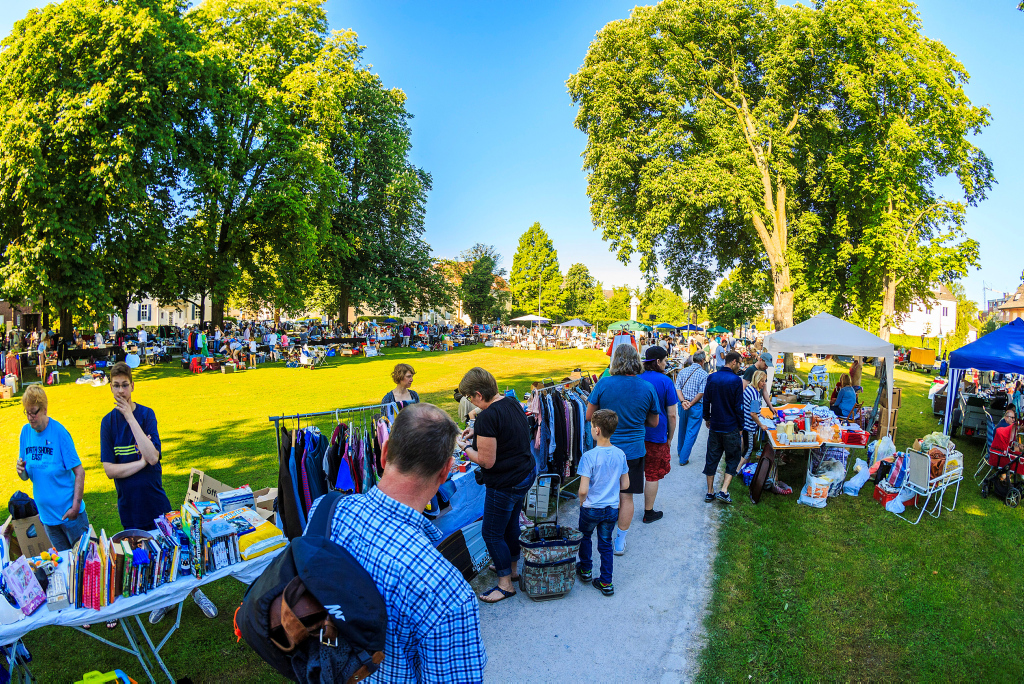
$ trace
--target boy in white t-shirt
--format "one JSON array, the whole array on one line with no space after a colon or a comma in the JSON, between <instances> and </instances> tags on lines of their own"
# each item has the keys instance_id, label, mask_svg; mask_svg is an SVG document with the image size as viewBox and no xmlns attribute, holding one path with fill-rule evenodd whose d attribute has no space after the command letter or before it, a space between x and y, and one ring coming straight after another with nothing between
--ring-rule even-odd
<instances>
[{"instance_id":1,"label":"boy in white t-shirt","mask_svg":"<svg viewBox=\"0 0 1024 684\"><path fill-rule=\"evenodd\" d=\"M583 536L579 549L579 561L576 567L577 575L584 581L590 582L606 596L612 596L615 592L612 583L613 553L612 534L618 519L619 493L629 487L628 464L624 452L611 444L610 439L616 428L618 421L617 414L613 410L601 409L593 413L591 430L596 444L595 448L584 453L579 463L578 472L580 476L579 497L581 504L578 528ZM598 539L598 550L601 557L600 578L592 578L592 547L591 536L596 528Z\"/></svg>"}]
</instances>

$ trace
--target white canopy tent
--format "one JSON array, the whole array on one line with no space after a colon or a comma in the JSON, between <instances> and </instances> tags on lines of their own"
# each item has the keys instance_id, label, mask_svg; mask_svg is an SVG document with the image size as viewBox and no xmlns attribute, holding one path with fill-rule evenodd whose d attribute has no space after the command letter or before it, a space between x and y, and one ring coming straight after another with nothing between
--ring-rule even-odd
<instances>
[{"instance_id":1,"label":"white canopy tent","mask_svg":"<svg viewBox=\"0 0 1024 684\"><path fill-rule=\"evenodd\" d=\"M894 372L894 349L893 345L859 327L826 313L821 313L804 322L784 330L772 333L765 342L766 349L774 355L785 352L835 355L842 356L861 356L884 358L887 382L886 390L890 396L887 405L891 406L892 380ZM774 372L774 364L768 368L768 378L769 388Z\"/></svg>"}]
</instances>

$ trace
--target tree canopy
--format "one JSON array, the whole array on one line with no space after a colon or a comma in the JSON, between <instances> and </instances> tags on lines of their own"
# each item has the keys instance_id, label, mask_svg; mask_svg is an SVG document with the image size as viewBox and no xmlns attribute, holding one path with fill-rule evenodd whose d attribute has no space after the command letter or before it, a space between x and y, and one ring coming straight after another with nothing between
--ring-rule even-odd
<instances>
[{"instance_id":1,"label":"tree canopy","mask_svg":"<svg viewBox=\"0 0 1024 684\"><path fill-rule=\"evenodd\" d=\"M549 236L543 229L539 222L535 222L520 238L513 260L510 276L510 287L513 306L520 310L545 315L550 318L560 315L560 304L562 280L557 253Z\"/></svg>"},{"instance_id":2,"label":"tree canopy","mask_svg":"<svg viewBox=\"0 0 1024 684\"><path fill-rule=\"evenodd\" d=\"M937 275L955 276L975 261L976 247L959 233L954 204L938 196L932 186L938 176L955 175L969 202L980 200L992 180L990 163L968 140L987 123L987 111L971 106L963 91L967 73L943 46L922 36L914 6L904 0L822 0L812 8L766 0L666 0L654 6L635 8L629 18L607 24L590 46L582 68L568 80L569 92L579 108L575 126L589 136L584 156L593 221L624 263L636 252L651 284L663 264L670 285L690 290L692 303L703 303L717 277L736 265L769 272L776 330L792 325L796 290L815 308L868 311L883 309L882 272L888 269L909 294ZM846 287L849 280L862 277L871 287Z\"/></svg>"},{"instance_id":3,"label":"tree canopy","mask_svg":"<svg viewBox=\"0 0 1024 684\"><path fill-rule=\"evenodd\" d=\"M189 11L185 0L67 0L29 13L5 40L0 55L0 242L4 257L2 293L56 308L69 329L71 316L101 318L114 309L124 315L129 302L151 295L166 303L212 301L214 322L220 322L229 299L249 309L272 308L296 312L309 305L345 315L349 305L407 312L449 302L450 294L422 236L430 174L407 161L411 146L404 92L385 86L360 60L362 51L353 32L328 33L323 0L206 0Z\"/></svg>"}]
</instances>

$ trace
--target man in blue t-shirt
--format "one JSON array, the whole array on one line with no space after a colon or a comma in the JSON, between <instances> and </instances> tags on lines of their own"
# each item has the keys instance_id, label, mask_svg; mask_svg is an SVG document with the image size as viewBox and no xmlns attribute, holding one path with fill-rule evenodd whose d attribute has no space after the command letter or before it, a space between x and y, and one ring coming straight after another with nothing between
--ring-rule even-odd
<instances>
[{"instance_id":1,"label":"man in blue t-shirt","mask_svg":"<svg viewBox=\"0 0 1024 684\"><path fill-rule=\"evenodd\" d=\"M172 510L162 484L161 445L154 410L131 401L134 386L131 368L124 361L113 364L110 373L110 386L117 406L101 420L101 459L106 475L115 482L120 520L124 529L154 530L155 519ZM215 618L218 610L203 593L197 589L193 591L193 598L207 617ZM157 624L171 607L154 610L150 615L150 623Z\"/></svg>"},{"instance_id":2,"label":"man in blue t-shirt","mask_svg":"<svg viewBox=\"0 0 1024 684\"><path fill-rule=\"evenodd\" d=\"M645 372L640 376L654 388L658 401L659 421L657 427L646 427L644 468L645 486L644 491L645 507L643 522L650 523L663 518L663 512L653 510L660 482L670 471L671 456L669 439L674 432L676 424L678 398L672 381L664 372L667 365L667 351L661 346L650 346L645 350L644 363Z\"/></svg>"}]
</instances>

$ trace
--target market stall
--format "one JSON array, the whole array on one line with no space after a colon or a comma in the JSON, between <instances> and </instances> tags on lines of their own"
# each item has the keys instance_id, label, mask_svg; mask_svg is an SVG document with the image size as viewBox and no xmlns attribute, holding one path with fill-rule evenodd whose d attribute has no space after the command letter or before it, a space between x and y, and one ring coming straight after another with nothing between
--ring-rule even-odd
<instances>
[{"instance_id":1,"label":"market stall","mask_svg":"<svg viewBox=\"0 0 1024 684\"><path fill-rule=\"evenodd\" d=\"M777 469L777 453L783 450L840 449L862 448L867 442L867 434L855 426L846 424L825 407L787 405L772 413L772 418L764 425L768 438L751 483L751 499L757 504L766 481L773 480ZM766 342L766 349L774 355L788 352L811 354L830 354L844 356L871 356L883 359L885 366L878 394L875 401L874 414L881 399L884 407L893 405L891 381L894 365L893 345L858 327L828 314L822 313L802 323L771 335ZM799 425L800 439L793 439L792 427L786 437L780 439L777 424L789 425L791 417L794 425ZM775 371L775 367L769 364L767 372L770 387ZM809 457L808 474L813 470ZM843 469L847 467L848 459L843 459ZM869 429L874 418L868 420Z\"/></svg>"},{"instance_id":2,"label":"market stall","mask_svg":"<svg viewBox=\"0 0 1024 684\"><path fill-rule=\"evenodd\" d=\"M1024 320L1017 317L1014 321L987 334L972 343L953 351L949 356L949 378L943 427L944 434L949 434L953 419L954 410L957 406L961 383L967 370L972 369L995 372L1024 374Z\"/></svg>"},{"instance_id":3,"label":"market stall","mask_svg":"<svg viewBox=\"0 0 1024 684\"><path fill-rule=\"evenodd\" d=\"M135 656L150 682L160 669L170 682L176 681L159 653L180 625L182 602L197 588L229 576L249 585L288 542L275 524L277 489L253 490L247 486L232 489L194 468L182 507L157 517L152 530L129 529L110 535L92 525L68 550L57 553L44 534L37 533L42 524L37 515L29 516L23 511L13 511L0 536L0 566L5 590L0 600L0 646L14 645L8 651L16 655L8 663L12 678L32 679L26 660L18 658L20 640L28 633L45 626L72 627L107 646ZM176 623L156 645L139 616L155 609L178 605ZM83 624L97 625L118 619L130 648L106 640L99 630L85 631Z\"/></svg>"},{"instance_id":4,"label":"market stall","mask_svg":"<svg viewBox=\"0 0 1024 684\"><path fill-rule=\"evenodd\" d=\"M883 378L890 379L894 377L894 349L893 345L859 327L826 313L821 313L803 322L787 329L773 333L766 340L766 349L774 355L786 353L822 354L826 355L878 357L884 360L885 368ZM882 400L884 406L892 406L892 381L886 381L884 386L880 386L880 392L885 391L888 396ZM775 370L773 366L768 367L768 381L770 386Z\"/></svg>"}]
</instances>

